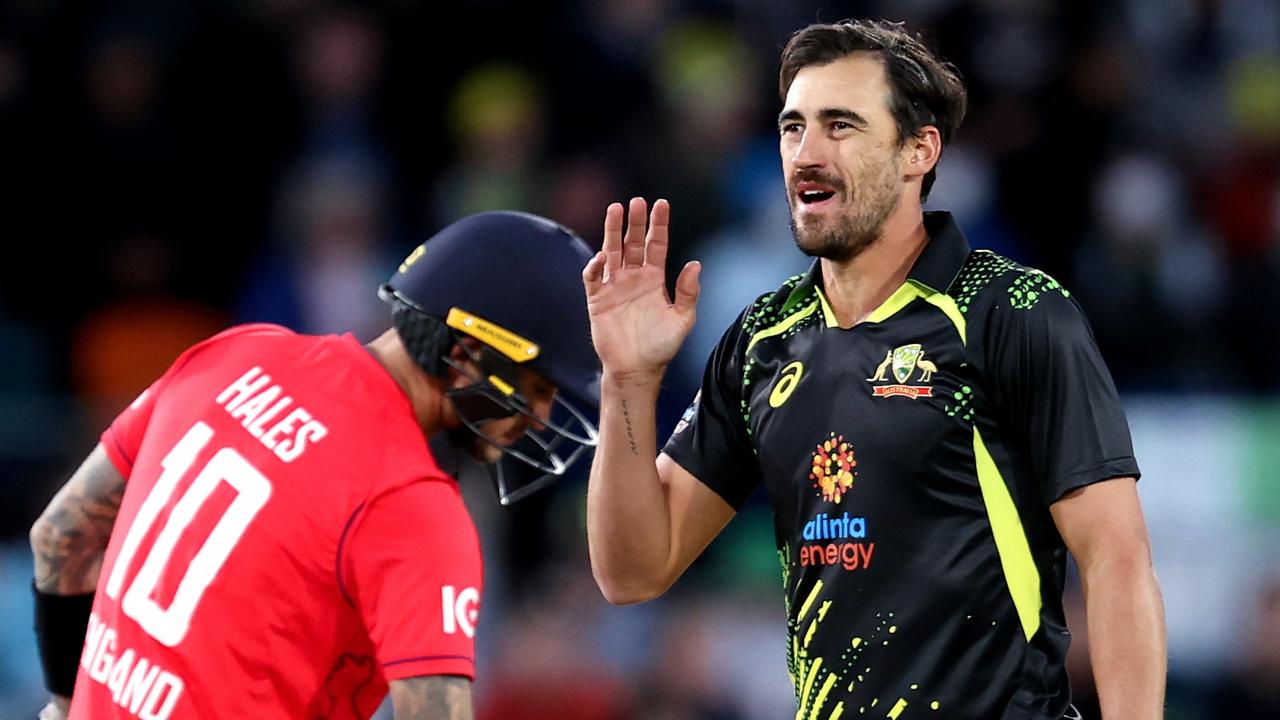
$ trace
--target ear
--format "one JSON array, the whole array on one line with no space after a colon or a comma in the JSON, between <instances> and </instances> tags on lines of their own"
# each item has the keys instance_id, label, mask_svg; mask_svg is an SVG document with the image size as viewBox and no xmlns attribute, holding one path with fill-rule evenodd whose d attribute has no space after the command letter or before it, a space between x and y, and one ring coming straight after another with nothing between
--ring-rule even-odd
<instances>
[{"instance_id":1,"label":"ear","mask_svg":"<svg viewBox=\"0 0 1280 720\"><path fill-rule=\"evenodd\" d=\"M464 336L459 338L450 351L449 358L456 365L466 369L474 376L479 376L481 373L473 358L479 351L481 343L473 338ZM475 382L474 377L470 377L454 367L449 367L449 373L450 385L455 388L459 388L468 386Z\"/></svg>"},{"instance_id":2,"label":"ear","mask_svg":"<svg viewBox=\"0 0 1280 720\"><path fill-rule=\"evenodd\" d=\"M942 143L939 131L935 126L926 125L914 136L908 139L904 146L905 155L904 160L904 174L908 177L922 177L935 167L942 151Z\"/></svg>"}]
</instances>

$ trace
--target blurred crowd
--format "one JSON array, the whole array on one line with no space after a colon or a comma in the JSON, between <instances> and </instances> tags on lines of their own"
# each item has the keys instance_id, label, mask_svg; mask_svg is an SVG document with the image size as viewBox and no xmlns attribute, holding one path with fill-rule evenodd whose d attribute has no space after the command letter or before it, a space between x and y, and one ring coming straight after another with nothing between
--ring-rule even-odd
<instances>
[{"instance_id":1,"label":"blurred crowd","mask_svg":"<svg viewBox=\"0 0 1280 720\"><path fill-rule=\"evenodd\" d=\"M111 417L188 345L234 322L270 320L307 332L349 332L368 340L388 323L374 290L409 249L452 219L487 208L518 208L549 215L598 244L605 205L635 194L672 200L673 267L695 257L705 265L699 324L668 378L659 435L664 438L695 388L708 350L734 316L756 295L808 266L792 244L777 154L777 55L791 32L808 23L859 16L904 19L959 68L970 89L970 114L941 161L930 208L953 210L974 247L988 247L1057 276L1081 301L1122 392L1280 397L1280 207L1280 0L914 0L846 2L735 0L380 1L251 0L7 1L0 3L0 468L0 532L19 548L30 522ZM794 713L783 661L784 627L769 519L759 502L751 504L673 597L643 608L606 609L586 572L580 476L504 515L473 503L486 538L490 572L479 696L483 718L765 719ZM1239 604L1266 642L1172 692L1172 717L1280 717L1280 585ZM494 258L494 277L517 271Z\"/></svg>"}]
</instances>

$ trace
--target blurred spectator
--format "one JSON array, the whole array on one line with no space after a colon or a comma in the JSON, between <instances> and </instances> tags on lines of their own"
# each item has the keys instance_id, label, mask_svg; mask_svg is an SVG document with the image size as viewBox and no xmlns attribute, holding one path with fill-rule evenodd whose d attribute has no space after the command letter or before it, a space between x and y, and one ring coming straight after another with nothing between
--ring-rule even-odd
<instances>
[{"instance_id":1,"label":"blurred spectator","mask_svg":"<svg viewBox=\"0 0 1280 720\"><path fill-rule=\"evenodd\" d=\"M107 273L110 279L110 301L99 304L76 330L69 351L72 360L76 391L88 413L91 432L99 432L149 384L163 374L184 349L224 329L226 318L217 310L183 298L174 286L175 272L173 251L165 240L148 232L127 235L108 261Z\"/></svg>"},{"instance_id":2,"label":"blurred spectator","mask_svg":"<svg viewBox=\"0 0 1280 720\"><path fill-rule=\"evenodd\" d=\"M279 228L275 246L262 255L245 280L239 308L239 320L275 322L309 333L351 332L363 342L371 339L387 327L386 306L376 297L376 288L389 277L397 262L384 239L386 219L384 201L387 190L377 170L360 163L358 157L330 156L303 167L286 183L278 201Z\"/></svg>"},{"instance_id":3,"label":"blurred spectator","mask_svg":"<svg viewBox=\"0 0 1280 720\"><path fill-rule=\"evenodd\" d=\"M496 667L489 668L488 675L478 686L477 715L478 720L625 720L628 683L609 673L609 666L600 662L594 634L607 607L583 566L548 568L522 606L509 613L500 631L504 644Z\"/></svg>"},{"instance_id":4,"label":"blurred spectator","mask_svg":"<svg viewBox=\"0 0 1280 720\"><path fill-rule=\"evenodd\" d=\"M1240 624L1242 631L1242 652L1238 664L1220 686L1212 691L1206 704L1216 717L1229 718L1280 718L1280 579L1273 579L1257 593L1253 615Z\"/></svg>"},{"instance_id":5,"label":"blurred spectator","mask_svg":"<svg viewBox=\"0 0 1280 720\"><path fill-rule=\"evenodd\" d=\"M436 190L435 206L440 220L445 222L479 211L502 208L513 208L534 211L542 207L544 187L539 179L544 164L545 110L541 83L527 67L511 64L490 64L472 69L461 79L447 105L450 132L457 143L456 163L442 172Z\"/></svg>"}]
</instances>

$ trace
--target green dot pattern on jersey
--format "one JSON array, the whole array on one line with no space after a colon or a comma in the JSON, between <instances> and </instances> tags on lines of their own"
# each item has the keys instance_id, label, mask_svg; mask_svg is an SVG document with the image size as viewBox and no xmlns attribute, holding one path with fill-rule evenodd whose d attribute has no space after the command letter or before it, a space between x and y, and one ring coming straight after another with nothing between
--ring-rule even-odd
<instances>
[{"instance_id":1,"label":"green dot pattern on jersey","mask_svg":"<svg viewBox=\"0 0 1280 720\"><path fill-rule=\"evenodd\" d=\"M966 423L972 425L974 414L974 408L972 403L974 395L971 386L964 386L954 392L951 399L955 401L955 405L947 404L945 408L947 415L951 417L959 417Z\"/></svg>"},{"instance_id":2,"label":"green dot pattern on jersey","mask_svg":"<svg viewBox=\"0 0 1280 720\"><path fill-rule=\"evenodd\" d=\"M967 313L975 297L994 280L1010 272L1019 273L1007 290L1011 306L1016 309L1027 310L1033 308L1047 292L1058 291L1065 297L1069 297L1069 292L1054 279L1041 271L1024 267L1006 258L988 250L977 250L972 252L953 282L949 293L955 300L962 313Z\"/></svg>"},{"instance_id":3,"label":"green dot pattern on jersey","mask_svg":"<svg viewBox=\"0 0 1280 720\"><path fill-rule=\"evenodd\" d=\"M790 298L791 293L802 279L804 275L794 275L786 280L778 291L766 294L757 299L744 319L742 327L744 337L749 340L755 333L778 324L807 307L809 297L816 301L816 294L812 292L805 293L805 298ZM742 371L743 394L740 401L742 413L748 436L752 434L747 388L751 385L750 375L755 363L754 357L746 357ZM797 323L777 337L785 339L795 334L815 316L821 317L821 313L815 313L808 318Z\"/></svg>"},{"instance_id":4,"label":"green dot pattern on jersey","mask_svg":"<svg viewBox=\"0 0 1280 720\"><path fill-rule=\"evenodd\" d=\"M1070 297L1069 292L1055 279L1039 270L1026 270L1023 274L1016 278L1008 290L1013 308L1027 310L1033 308L1047 292L1058 291L1065 297Z\"/></svg>"}]
</instances>

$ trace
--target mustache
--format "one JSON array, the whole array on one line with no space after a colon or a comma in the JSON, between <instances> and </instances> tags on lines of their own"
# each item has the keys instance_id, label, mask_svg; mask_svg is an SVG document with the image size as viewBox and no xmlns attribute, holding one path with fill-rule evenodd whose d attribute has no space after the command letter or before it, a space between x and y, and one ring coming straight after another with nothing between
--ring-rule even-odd
<instances>
[{"instance_id":1,"label":"mustache","mask_svg":"<svg viewBox=\"0 0 1280 720\"><path fill-rule=\"evenodd\" d=\"M844 182L839 176L831 175L827 175L815 169L807 168L798 170L792 175L790 186L793 190L801 182L811 182L820 183L829 187L838 192L842 196L846 194L846 188Z\"/></svg>"}]
</instances>

